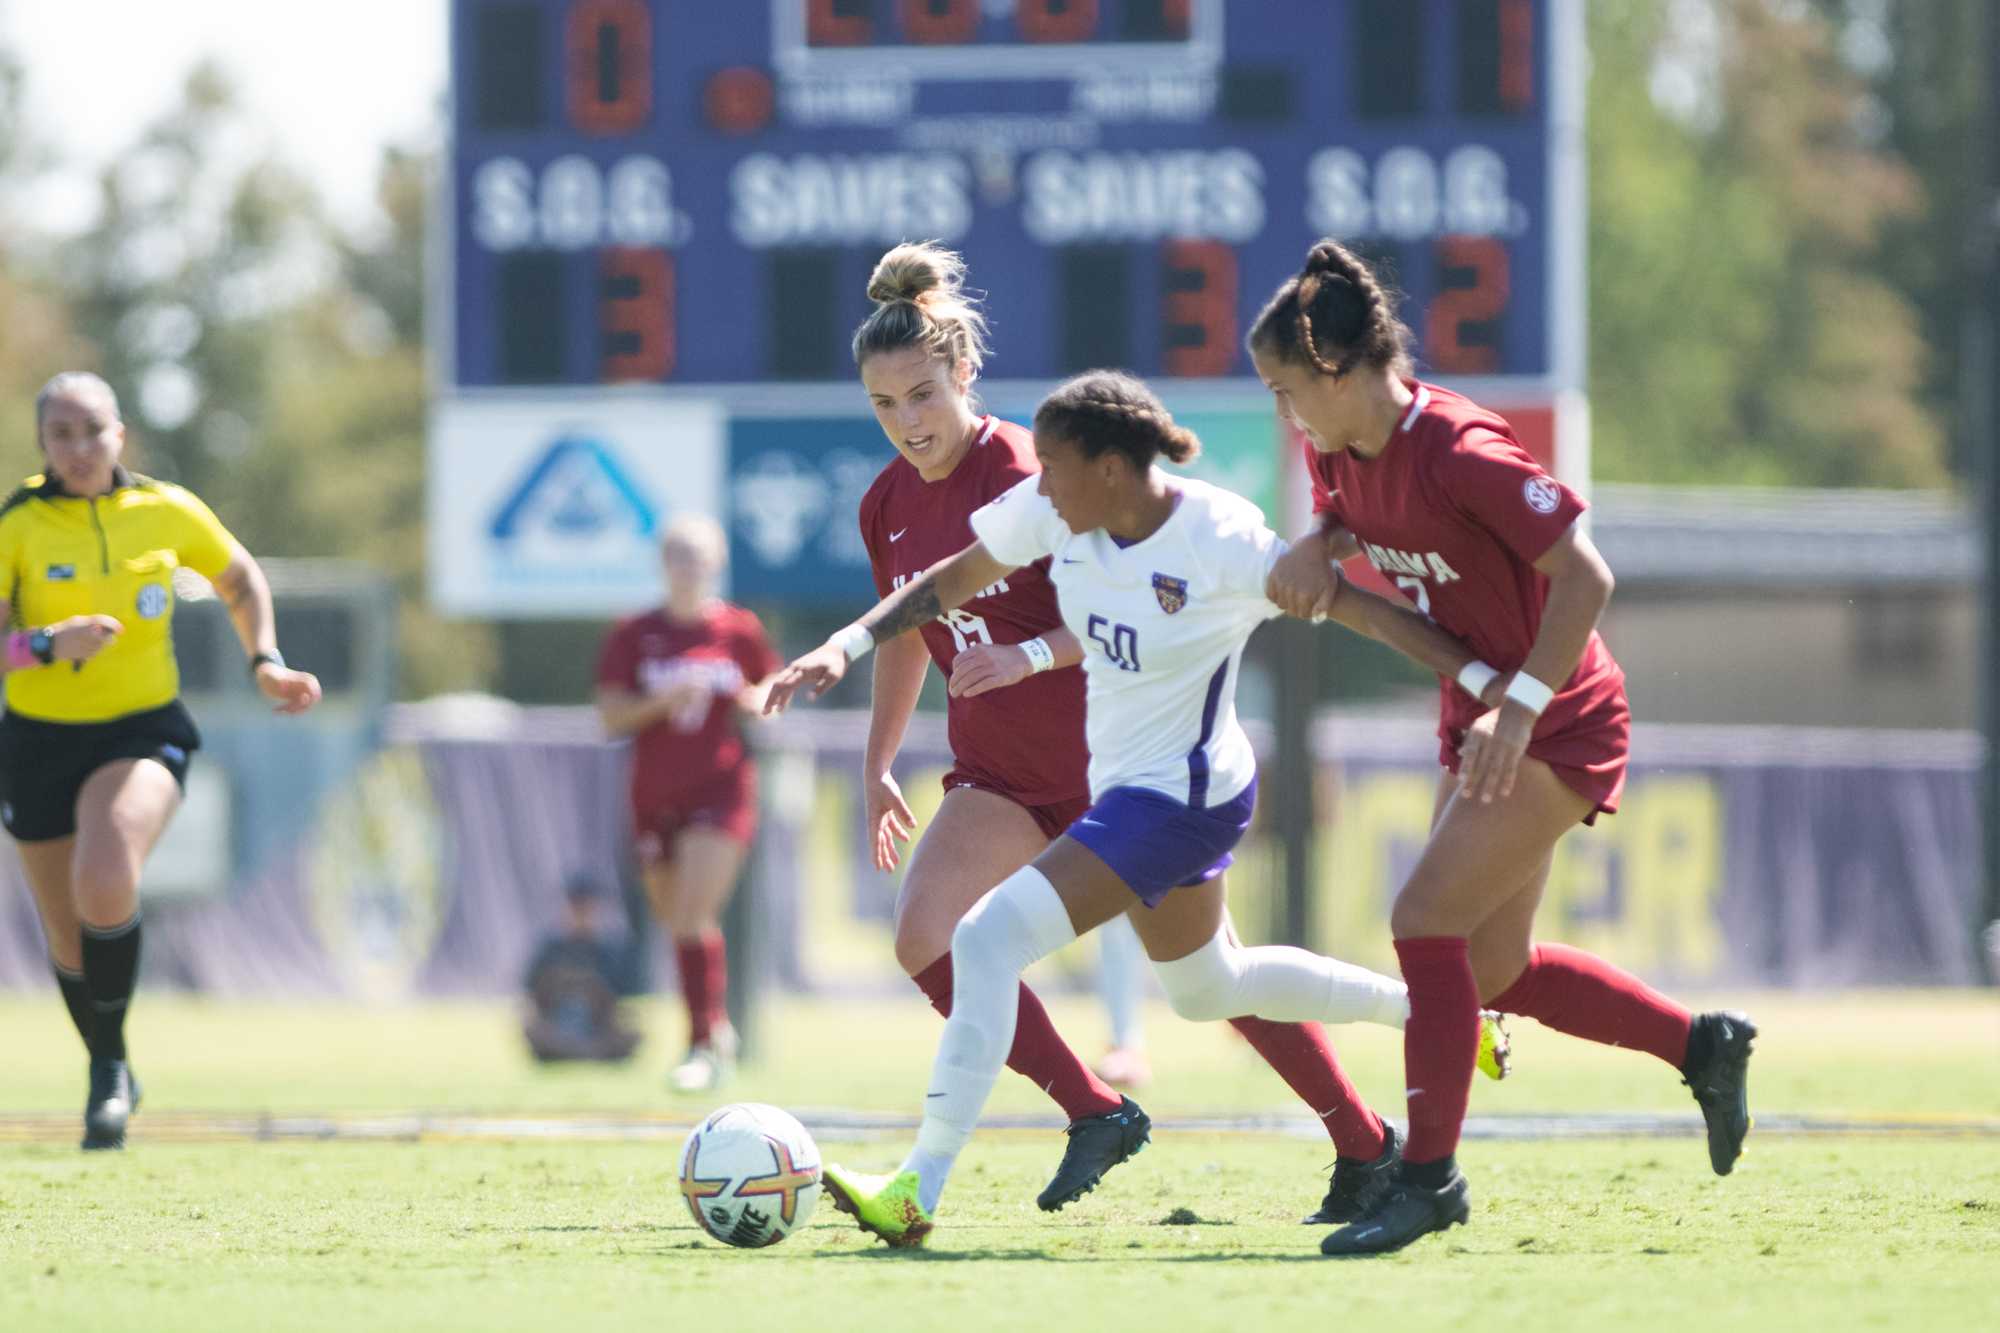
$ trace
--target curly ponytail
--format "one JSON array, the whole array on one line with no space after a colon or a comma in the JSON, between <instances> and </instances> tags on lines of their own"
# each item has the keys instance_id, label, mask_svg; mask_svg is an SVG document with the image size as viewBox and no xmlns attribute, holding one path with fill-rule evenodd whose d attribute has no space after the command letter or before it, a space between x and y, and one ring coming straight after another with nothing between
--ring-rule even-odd
<instances>
[{"instance_id":1,"label":"curly ponytail","mask_svg":"<svg viewBox=\"0 0 2000 1333\"><path fill-rule=\"evenodd\" d=\"M1087 458L1096 458L1111 449L1123 454L1136 471L1145 471L1158 456L1176 464L1190 462L1201 450L1195 433L1175 422L1158 397L1140 380L1121 371L1098 370L1084 373L1063 383L1037 407L1033 424L1034 432L1074 442Z\"/></svg>"},{"instance_id":2,"label":"curly ponytail","mask_svg":"<svg viewBox=\"0 0 2000 1333\"><path fill-rule=\"evenodd\" d=\"M1394 293L1384 288L1365 261L1334 240L1321 240L1309 252L1301 272L1283 283L1253 324L1246 341L1252 352L1264 351L1284 361L1303 362L1326 376L1341 377L1363 364L1409 372L1409 329L1396 317Z\"/></svg>"}]
</instances>

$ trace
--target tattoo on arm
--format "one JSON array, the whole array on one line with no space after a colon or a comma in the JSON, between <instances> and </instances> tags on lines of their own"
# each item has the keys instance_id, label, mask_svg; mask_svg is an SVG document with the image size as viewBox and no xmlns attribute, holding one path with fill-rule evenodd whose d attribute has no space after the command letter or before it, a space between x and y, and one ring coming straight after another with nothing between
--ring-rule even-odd
<instances>
[{"instance_id":1,"label":"tattoo on arm","mask_svg":"<svg viewBox=\"0 0 2000 1333\"><path fill-rule=\"evenodd\" d=\"M931 621L943 613L933 573L927 572L912 582L893 592L873 609L861 617L858 623L868 629L878 644Z\"/></svg>"}]
</instances>

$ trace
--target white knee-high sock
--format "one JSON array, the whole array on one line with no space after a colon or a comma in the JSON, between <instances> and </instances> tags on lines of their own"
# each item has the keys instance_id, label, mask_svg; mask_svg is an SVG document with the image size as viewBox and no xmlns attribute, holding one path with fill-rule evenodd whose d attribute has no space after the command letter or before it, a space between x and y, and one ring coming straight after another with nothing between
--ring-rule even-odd
<instances>
[{"instance_id":1,"label":"white knee-high sock","mask_svg":"<svg viewBox=\"0 0 2000 1333\"><path fill-rule=\"evenodd\" d=\"M1232 941L1226 927L1200 949L1183 958L1154 965L1177 1014L1193 1019L1211 1021L1251 1015L1278 1021L1371 1022L1402 1028L1408 1017L1407 988L1401 981L1337 960L1289 946L1242 946Z\"/></svg>"},{"instance_id":2,"label":"white knee-high sock","mask_svg":"<svg viewBox=\"0 0 2000 1333\"><path fill-rule=\"evenodd\" d=\"M1048 879L1032 867L1024 867L983 896L957 925L952 940L953 1006L938 1047L916 1146L900 1169L919 1172L919 1198L926 1209L935 1210L951 1166L971 1135L1015 1036L1020 973L1029 965L1075 939L1067 911Z\"/></svg>"},{"instance_id":3,"label":"white knee-high sock","mask_svg":"<svg viewBox=\"0 0 2000 1333\"><path fill-rule=\"evenodd\" d=\"M1120 915L1098 929L1100 953L1099 989L1109 1015L1113 1046L1121 1048L1137 1047L1143 1043L1140 1012L1144 979L1142 946L1128 918Z\"/></svg>"}]
</instances>

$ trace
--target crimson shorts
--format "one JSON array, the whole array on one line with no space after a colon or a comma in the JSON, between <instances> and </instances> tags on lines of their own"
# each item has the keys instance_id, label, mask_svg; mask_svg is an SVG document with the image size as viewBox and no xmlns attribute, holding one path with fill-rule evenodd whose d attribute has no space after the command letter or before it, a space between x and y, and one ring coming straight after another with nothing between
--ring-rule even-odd
<instances>
[{"instance_id":1,"label":"crimson shorts","mask_svg":"<svg viewBox=\"0 0 2000 1333\"><path fill-rule=\"evenodd\" d=\"M988 780L954 768L945 775L942 784L945 792L962 787L990 792L1022 807L1034 820L1047 839L1052 841L1059 837L1091 807L1091 801L1087 793L1059 802L1039 804L1031 804Z\"/></svg>"},{"instance_id":2,"label":"crimson shorts","mask_svg":"<svg viewBox=\"0 0 2000 1333\"><path fill-rule=\"evenodd\" d=\"M1582 715L1558 732L1531 740L1526 755L1547 764L1564 783L1594 804L1582 823L1595 824L1598 814L1616 814L1621 798L1631 746L1631 716L1623 690ZM1460 770L1459 746L1464 742L1464 730L1452 728L1441 738L1440 761L1454 776Z\"/></svg>"},{"instance_id":3,"label":"crimson shorts","mask_svg":"<svg viewBox=\"0 0 2000 1333\"><path fill-rule=\"evenodd\" d=\"M670 802L635 803L632 811L635 847L639 860L646 865L671 860L681 831L693 827L717 829L747 848L754 839L757 821L757 789L753 771L721 779L713 788Z\"/></svg>"}]
</instances>

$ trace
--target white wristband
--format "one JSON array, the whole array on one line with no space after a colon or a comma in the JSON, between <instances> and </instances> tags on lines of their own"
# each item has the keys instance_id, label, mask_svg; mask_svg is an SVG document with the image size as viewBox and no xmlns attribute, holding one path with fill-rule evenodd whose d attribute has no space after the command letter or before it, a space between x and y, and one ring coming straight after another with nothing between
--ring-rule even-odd
<instances>
[{"instance_id":1,"label":"white wristband","mask_svg":"<svg viewBox=\"0 0 2000 1333\"><path fill-rule=\"evenodd\" d=\"M876 645L872 633L857 623L849 625L830 637L828 643L840 649L850 664L867 654Z\"/></svg>"},{"instance_id":2,"label":"white wristband","mask_svg":"<svg viewBox=\"0 0 2000 1333\"><path fill-rule=\"evenodd\" d=\"M1456 678L1458 685L1468 694L1476 699L1481 698L1485 689L1501 673L1482 660L1474 659L1462 667Z\"/></svg>"},{"instance_id":3,"label":"white wristband","mask_svg":"<svg viewBox=\"0 0 2000 1333\"><path fill-rule=\"evenodd\" d=\"M1055 664L1053 650L1043 638L1037 637L1017 644L1027 656L1030 664L1030 674L1036 674L1053 668Z\"/></svg>"},{"instance_id":4,"label":"white wristband","mask_svg":"<svg viewBox=\"0 0 2000 1333\"><path fill-rule=\"evenodd\" d=\"M1554 696L1554 690L1543 682L1523 672L1516 672L1506 689L1504 697L1520 704L1539 717Z\"/></svg>"}]
</instances>

